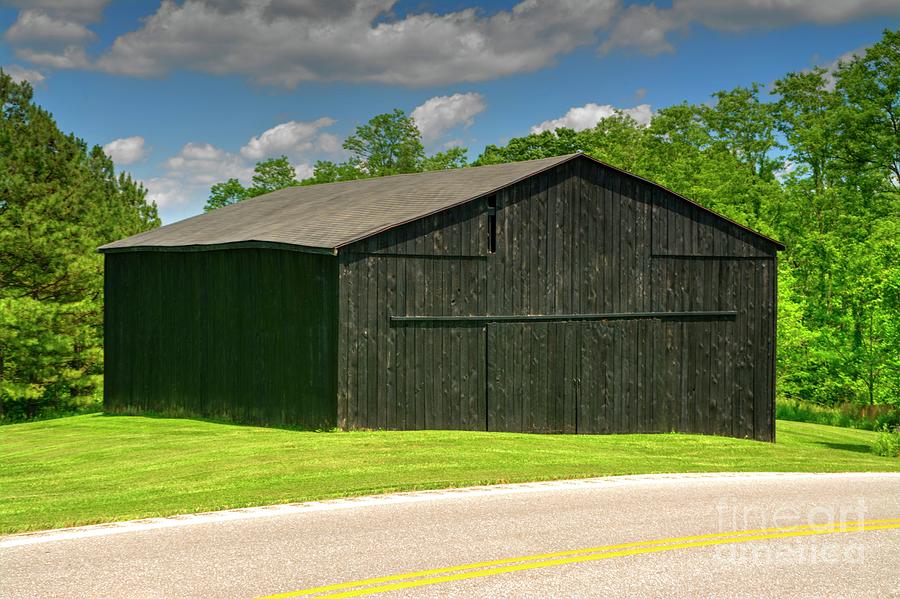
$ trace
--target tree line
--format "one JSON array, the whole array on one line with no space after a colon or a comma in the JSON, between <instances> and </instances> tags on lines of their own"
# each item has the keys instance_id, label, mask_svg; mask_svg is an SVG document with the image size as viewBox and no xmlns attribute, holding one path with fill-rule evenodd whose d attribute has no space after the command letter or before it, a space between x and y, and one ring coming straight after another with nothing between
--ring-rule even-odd
<instances>
[{"instance_id":1,"label":"tree line","mask_svg":"<svg viewBox=\"0 0 900 599\"><path fill-rule=\"evenodd\" d=\"M821 68L786 74L767 89L757 83L715 93L710 104L679 104L659 110L645 127L622 113L602 120L593 128L581 131L563 128L516 138L503 145L489 145L470 165L483 165L548 157L578 151L661 184L705 206L786 243L779 260L777 395L828 405L844 403L900 405L900 31L886 31L880 41L830 71ZM100 149L59 131L51 115L34 103L28 82L16 83L0 70L0 420L16 420L97 402L102 385L102 258L94 249L107 242L160 225L155 206L146 201L146 190L126 174L116 174L113 163ZM427 156L416 123L401 110L374 117L344 141L345 162L318 161L311 176L300 181L286 156L258 162L249 187L234 179L212 185L207 211L286 187L468 166L466 149L459 147Z\"/></svg>"}]
</instances>

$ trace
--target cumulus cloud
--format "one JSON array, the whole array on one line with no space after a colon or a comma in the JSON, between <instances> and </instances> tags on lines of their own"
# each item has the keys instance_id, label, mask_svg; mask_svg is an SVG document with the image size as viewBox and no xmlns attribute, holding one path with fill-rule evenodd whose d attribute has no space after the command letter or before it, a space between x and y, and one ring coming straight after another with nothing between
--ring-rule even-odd
<instances>
[{"instance_id":1,"label":"cumulus cloud","mask_svg":"<svg viewBox=\"0 0 900 599\"><path fill-rule=\"evenodd\" d=\"M12 45L47 46L62 46L85 43L96 38L95 34L82 24L55 18L46 12L34 10L23 10L19 14L17 19L4 35L4 40Z\"/></svg>"},{"instance_id":2,"label":"cumulus cloud","mask_svg":"<svg viewBox=\"0 0 900 599\"><path fill-rule=\"evenodd\" d=\"M22 8L15 21L6 31L3 36L4 41L11 45L19 58L36 64L52 68L92 68L85 49L86 45L97 40L97 35L86 26L100 18L103 9L107 2L92 0L36 0L32 2L11 2Z\"/></svg>"},{"instance_id":3,"label":"cumulus cloud","mask_svg":"<svg viewBox=\"0 0 900 599\"><path fill-rule=\"evenodd\" d=\"M231 178L237 178L245 181L249 180L253 169L238 155L231 153L207 143L189 142L183 146L179 153L165 161L164 165L168 170L168 176L176 178L189 185L208 185Z\"/></svg>"},{"instance_id":4,"label":"cumulus cloud","mask_svg":"<svg viewBox=\"0 0 900 599\"><path fill-rule=\"evenodd\" d=\"M900 2L892 0L673 0L671 7L659 8L656 4L630 6L617 20L610 35L600 48L601 53L617 47L632 48L651 55L672 51L673 47L668 37L671 32L685 30L692 24L699 24L718 31L739 32L751 29L766 29L791 26L803 23L829 25L876 17L900 16Z\"/></svg>"},{"instance_id":5,"label":"cumulus cloud","mask_svg":"<svg viewBox=\"0 0 900 599\"><path fill-rule=\"evenodd\" d=\"M87 23L94 22L99 20L105 7L110 0L7 0L3 3L27 10L40 10L64 20L80 23Z\"/></svg>"},{"instance_id":6,"label":"cumulus cloud","mask_svg":"<svg viewBox=\"0 0 900 599\"><path fill-rule=\"evenodd\" d=\"M113 161L122 165L132 164L146 157L145 140L142 136L130 136L132 137L118 138L108 143L103 146L103 150L111 157Z\"/></svg>"},{"instance_id":7,"label":"cumulus cloud","mask_svg":"<svg viewBox=\"0 0 900 599\"><path fill-rule=\"evenodd\" d=\"M209 73L247 75L259 83L293 87L303 81L320 80L371 81L412 86L421 86L463 81L478 81L542 68L581 45L596 43L595 32L609 24L620 0L562 0L551 3L528 0L488 16L473 8L443 14L413 13L394 19L390 12L395 0L309 1L230 2L224 5L198 0L185 0L182 4L164 0L155 14L145 19L140 29L120 36L95 64L107 72L141 76L161 75L178 67Z\"/></svg>"},{"instance_id":8,"label":"cumulus cloud","mask_svg":"<svg viewBox=\"0 0 900 599\"><path fill-rule=\"evenodd\" d=\"M155 177L142 180L141 182L147 190L146 200L155 204L159 208L170 208L177 205L182 205L188 203L192 196L189 189L173 177Z\"/></svg>"},{"instance_id":9,"label":"cumulus cloud","mask_svg":"<svg viewBox=\"0 0 900 599\"><path fill-rule=\"evenodd\" d=\"M232 153L208 143L198 142L187 142L178 153L164 161L163 165L165 172L161 176L144 179L142 182L148 190L148 200L155 202L159 208L171 209L178 206L183 206L207 196L211 185L232 178L236 178L247 184L252 176L252 167L238 154Z\"/></svg>"},{"instance_id":10,"label":"cumulus cloud","mask_svg":"<svg viewBox=\"0 0 900 599\"><path fill-rule=\"evenodd\" d=\"M431 98L413 110L411 116L426 142L434 140L455 127L461 125L470 126L473 122L475 116L485 110L486 106L485 100L481 94L475 92L463 94L459 93L449 96L439 96Z\"/></svg>"},{"instance_id":11,"label":"cumulus cloud","mask_svg":"<svg viewBox=\"0 0 900 599\"><path fill-rule=\"evenodd\" d=\"M2 67L5 73L6 73L11 77L14 82L19 83L23 81L27 81L33 85L41 83L45 80L45 76L39 71L25 68L15 64L11 64Z\"/></svg>"},{"instance_id":12,"label":"cumulus cloud","mask_svg":"<svg viewBox=\"0 0 900 599\"><path fill-rule=\"evenodd\" d=\"M687 26L681 14L675 13L673 9L659 9L653 5L631 5L617 21L610 35L598 49L601 54L606 53L617 47L633 48L651 56L666 52L673 52L674 48L666 37L670 31Z\"/></svg>"},{"instance_id":13,"label":"cumulus cloud","mask_svg":"<svg viewBox=\"0 0 900 599\"><path fill-rule=\"evenodd\" d=\"M263 158L283 154L294 156L312 150L318 146L323 147L332 152L340 148L340 143L334 135L327 133L320 133L320 129L334 125L335 119L324 117L311 122L289 121L275 126L265 131L257 137L253 137L240 150L241 155L248 159L259 160Z\"/></svg>"},{"instance_id":14,"label":"cumulus cloud","mask_svg":"<svg viewBox=\"0 0 900 599\"><path fill-rule=\"evenodd\" d=\"M593 103L589 103L583 106L571 108L565 115L559 118L545 121L530 128L531 133L539 133L545 131L552 131L558 128L568 128L578 131L592 128L603 119L613 116L619 112L629 116L641 125L648 125L652 117L652 111L649 104L643 104L630 108L620 109L608 104L600 105Z\"/></svg>"},{"instance_id":15,"label":"cumulus cloud","mask_svg":"<svg viewBox=\"0 0 900 599\"><path fill-rule=\"evenodd\" d=\"M59 52L49 51L37 51L26 48L21 48L16 50L17 56L32 63L47 67L63 69L86 68L90 68L90 62L83 47L70 46Z\"/></svg>"},{"instance_id":16,"label":"cumulus cloud","mask_svg":"<svg viewBox=\"0 0 900 599\"><path fill-rule=\"evenodd\" d=\"M488 14L476 7L443 13L410 11L401 17L392 12L397 0L166 0L133 31L122 34L94 60L87 57L86 46L98 39L88 26L99 20L109 0L6 0L23 10L4 36L19 58L53 68L96 68L110 73L137 76L160 76L177 69L246 76L259 83L291 88L305 81L350 81L422 86L487 80L546 67L578 47L597 44L601 54L623 46L651 54L673 51L670 35L696 24L727 32L790 26L802 23L827 25L868 18L900 16L900 3L895 0L674 0L669 4L633 4L623 9L622 0L523 0L509 9Z\"/></svg>"},{"instance_id":17,"label":"cumulus cloud","mask_svg":"<svg viewBox=\"0 0 900 599\"><path fill-rule=\"evenodd\" d=\"M673 9L690 15L706 25L720 30L741 31L750 28L782 27L799 23L810 23L827 25L887 15L900 15L900 5L894 0L691 0L676 0L673 4Z\"/></svg>"}]
</instances>

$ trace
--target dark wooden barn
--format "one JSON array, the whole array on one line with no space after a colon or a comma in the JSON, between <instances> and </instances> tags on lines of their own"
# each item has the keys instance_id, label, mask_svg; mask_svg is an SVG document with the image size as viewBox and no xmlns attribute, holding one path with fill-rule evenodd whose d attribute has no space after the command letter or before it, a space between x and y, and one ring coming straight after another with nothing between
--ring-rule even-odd
<instances>
[{"instance_id":1,"label":"dark wooden barn","mask_svg":"<svg viewBox=\"0 0 900 599\"><path fill-rule=\"evenodd\" d=\"M319 428L446 429L579 433L694 432L773 440L777 252L783 246L653 183L577 154L526 162L285 189L102 246L106 262L105 403L107 411L150 411Z\"/></svg>"}]
</instances>

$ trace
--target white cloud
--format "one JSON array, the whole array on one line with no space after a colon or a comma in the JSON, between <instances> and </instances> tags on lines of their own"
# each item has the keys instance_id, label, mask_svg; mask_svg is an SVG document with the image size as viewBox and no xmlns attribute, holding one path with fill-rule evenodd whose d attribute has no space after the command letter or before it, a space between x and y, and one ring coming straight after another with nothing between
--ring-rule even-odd
<instances>
[{"instance_id":1,"label":"white cloud","mask_svg":"<svg viewBox=\"0 0 900 599\"><path fill-rule=\"evenodd\" d=\"M190 201L191 196L186 187L175 178L165 177L156 177L142 180L141 182L147 190L146 200L155 204L159 208L171 208L172 206L185 204Z\"/></svg>"},{"instance_id":2,"label":"white cloud","mask_svg":"<svg viewBox=\"0 0 900 599\"><path fill-rule=\"evenodd\" d=\"M94 22L99 20L105 7L110 0L6 0L5 3L22 9L44 11L59 18L80 23L87 23Z\"/></svg>"},{"instance_id":3,"label":"white cloud","mask_svg":"<svg viewBox=\"0 0 900 599\"><path fill-rule=\"evenodd\" d=\"M600 46L599 51L603 54L617 47L635 48L651 56L666 52L671 52L675 50L666 37L670 31L686 26L681 15L674 12L674 9L659 9L654 5L631 5L618 20L611 33L604 43Z\"/></svg>"},{"instance_id":4,"label":"white cloud","mask_svg":"<svg viewBox=\"0 0 900 599\"><path fill-rule=\"evenodd\" d=\"M148 199L156 203L159 208L171 208L175 206L184 206L208 196L210 185L232 178L238 178L243 184L248 184L252 175L252 169L240 155L232 153L207 143L190 142L185 144L179 152L164 162L165 173L161 176L146 179L142 181L148 190Z\"/></svg>"},{"instance_id":5,"label":"white cloud","mask_svg":"<svg viewBox=\"0 0 900 599\"><path fill-rule=\"evenodd\" d=\"M186 0L182 3L164 0L155 14L145 19L140 29L120 36L95 64L107 72L141 76L159 76L177 68L217 74L242 74L264 84L292 87L303 81L318 80L370 81L416 86L465 81L478 81L542 68L579 46L595 43L595 32L609 24L620 0L560 0L556 2L524 1L507 10L487 16L473 8L443 14L413 13L394 19L390 11L396 0L360 0L289 2L281 1L234 3L224 6L199 0Z\"/></svg>"},{"instance_id":6,"label":"white cloud","mask_svg":"<svg viewBox=\"0 0 900 599\"><path fill-rule=\"evenodd\" d=\"M41 83L47 78L39 71L25 68L15 64L10 64L1 68L12 78L14 82L19 83L23 81L27 81L33 85Z\"/></svg>"},{"instance_id":7,"label":"white cloud","mask_svg":"<svg viewBox=\"0 0 900 599\"><path fill-rule=\"evenodd\" d=\"M699 24L718 31L739 32L751 29L767 29L792 26L802 23L829 25L875 17L900 16L900 2L894 0L673 0L670 8L659 8L655 4L630 6L617 20L609 37L600 47L602 53L617 47L632 48L651 55L674 50L667 35L674 31L685 30L692 24Z\"/></svg>"},{"instance_id":8,"label":"white cloud","mask_svg":"<svg viewBox=\"0 0 900 599\"><path fill-rule=\"evenodd\" d=\"M130 137L116 139L104 145L103 150L111 157L113 161L122 165L132 164L146 157L145 140L142 136L132 136Z\"/></svg>"},{"instance_id":9,"label":"white cloud","mask_svg":"<svg viewBox=\"0 0 900 599\"><path fill-rule=\"evenodd\" d=\"M317 143L320 150L327 153L336 153L342 151L342 143L339 137L330 133L322 133L318 136Z\"/></svg>"},{"instance_id":10,"label":"white cloud","mask_svg":"<svg viewBox=\"0 0 900 599\"><path fill-rule=\"evenodd\" d=\"M164 165L168 170L167 177L175 178L187 185L209 185L232 178L237 178L248 182L252 173L252 168L238 155L227 152L208 143L188 142L179 153L165 161Z\"/></svg>"},{"instance_id":11,"label":"white cloud","mask_svg":"<svg viewBox=\"0 0 900 599\"><path fill-rule=\"evenodd\" d=\"M439 96L431 98L413 110L411 116L426 142L436 139L448 131L459 125L471 126L475 116L485 110L486 104L482 95L478 93L458 93L451 96Z\"/></svg>"},{"instance_id":12,"label":"white cloud","mask_svg":"<svg viewBox=\"0 0 900 599\"><path fill-rule=\"evenodd\" d=\"M85 43L96 39L96 35L82 24L71 21L58 19L43 11L29 10L23 10L19 14L17 19L4 35L5 41L15 46L19 45L38 46L62 46Z\"/></svg>"},{"instance_id":13,"label":"white cloud","mask_svg":"<svg viewBox=\"0 0 900 599\"><path fill-rule=\"evenodd\" d=\"M259 160L263 158L284 154L295 156L319 147L323 147L335 152L335 146L340 149L340 143L334 135L327 133L319 133L320 129L334 125L335 119L324 117L311 122L289 121L275 126L265 131L257 137L252 137L240 151L241 155L248 159Z\"/></svg>"},{"instance_id":14,"label":"white cloud","mask_svg":"<svg viewBox=\"0 0 900 599\"><path fill-rule=\"evenodd\" d=\"M792 26L801 23L827 25L868 18L900 16L900 2L893 0L672 0L671 5L634 4L623 10L622 0L524 0L509 9L488 14L476 7L444 13L410 12L400 17L393 12L395 0L162 0L156 12L144 19L136 30L122 34L94 60L88 57L85 46L98 38L87 26L99 21L109 0L5 0L23 10L4 36L19 58L50 68L96 68L110 73L137 76L159 76L178 69L215 74L239 74L262 84L291 88L305 81L350 81L422 86L487 80L546 67L580 46L598 44L597 35L612 27L599 49L602 54L620 46L652 54L674 51L669 35L697 24L725 32Z\"/></svg>"},{"instance_id":15,"label":"white cloud","mask_svg":"<svg viewBox=\"0 0 900 599\"><path fill-rule=\"evenodd\" d=\"M750 28L764 28L789 26L799 23L810 23L827 25L887 15L900 15L900 3L893 0L680 0L674 0L672 9L690 16L708 26L719 30L740 31Z\"/></svg>"},{"instance_id":16,"label":"white cloud","mask_svg":"<svg viewBox=\"0 0 900 599\"><path fill-rule=\"evenodd\" d=\"M299 180L305 179L311 177L314 173L314 166L307 163L302 163L300 164L293 164L294 170L295 168L296 178Z\"/></svg>"},{"instance_id":17,"label":"white cloud","mask_svg":"<svg viewBox=\"0 0 900 599\"><path fill-rule=\"evenodd\" d=\"M86 68L90 68L90 62L83 47L75 46L69 46L60 52L48 51L36 51L29 48L20 48L16 50L16 55L21 58L30 62L46 67L63 69Z\"/></svg>"},{"instance_id":18,"label":"white cloud","mask_svg":"<svg viewBox=\"0 0 900 599\"><path fill-rule=\"evenodd\" d=\"M93 2L85 0L75 0L71 2L43 0L38 1L20 11L16 20L3 35L3 39L14 48L16 56L31 63L53 68L90 68L91 64L84 47L98 38L85 24L98 19L105 2Z\"/></svg>"},{"instance_id":19,"label":"white cloud","mask_svg":"<svg viewBox=\"0 0 900 599\"><path fill-rule=\"evenodd\" d=\"M601 105L589 103L583 106L571 108L565 115L559 118L545 121L530 128L531 133L539 133L545 131L551 131L563 127L579 131L592 128L603 119L613 116L619 112L629 116L641 125L648 125L652 117L652 110L649 104L642 104L631 108L619 109L609 104Z\"/></svg>"}]
</instances>

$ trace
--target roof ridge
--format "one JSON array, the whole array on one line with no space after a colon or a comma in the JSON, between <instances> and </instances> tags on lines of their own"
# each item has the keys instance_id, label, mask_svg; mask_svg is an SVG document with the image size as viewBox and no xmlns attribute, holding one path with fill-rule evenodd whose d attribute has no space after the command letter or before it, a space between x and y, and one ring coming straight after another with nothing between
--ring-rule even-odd
<instances>
[{"instance_id":1,"label":"roof ridge","mask_svg":"<svg viewBox=\"0 0 900 599\"><path fill-rule=\"evenodd\" d=\"M456 172L464 170L472 170L491 167L498 167L513 164L521 165L522 164L541 161L549 161L555 159L571 158L584 153L580 150L572 153L518 161L476 165L467 165L457 168L429 170L368 177L363 177L356 179L352 179L319 183L312 183L308 185L297 184L285 188L250 198L252 200L285 190L298 187L325 186L375 180L383 180L402 177L416 176L439 173Z\"/></svg>"}]
</instances>

